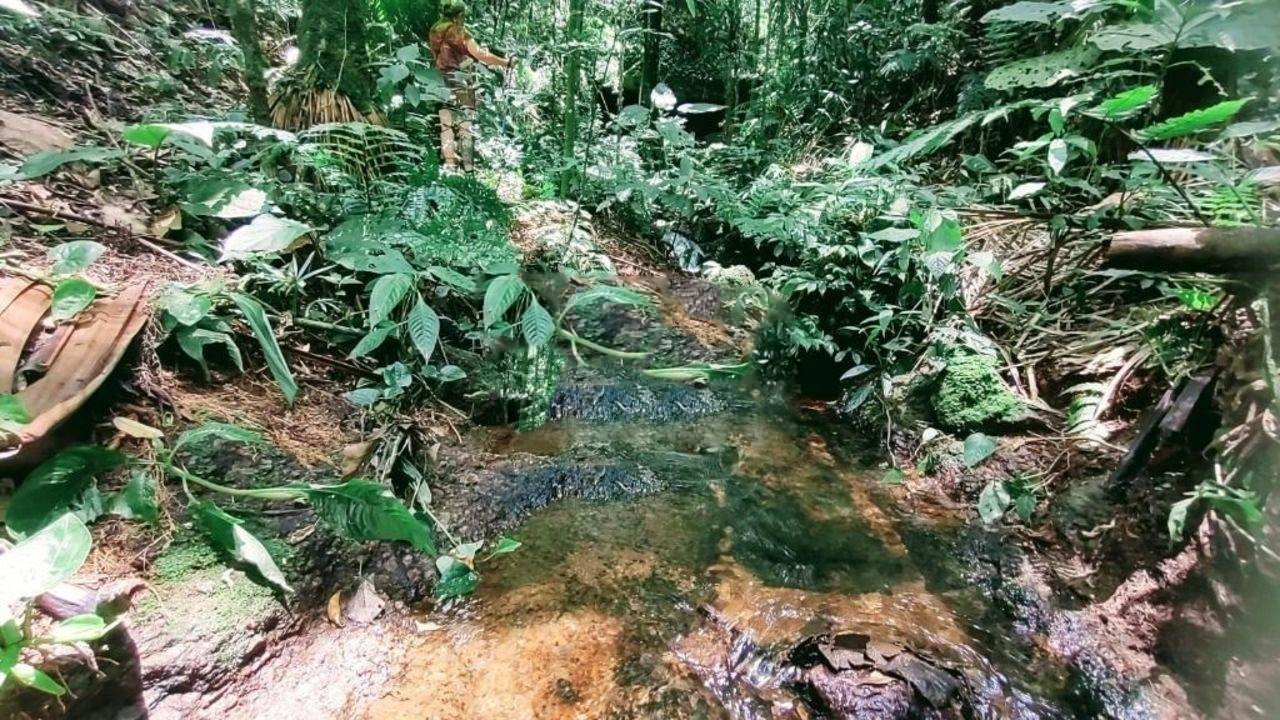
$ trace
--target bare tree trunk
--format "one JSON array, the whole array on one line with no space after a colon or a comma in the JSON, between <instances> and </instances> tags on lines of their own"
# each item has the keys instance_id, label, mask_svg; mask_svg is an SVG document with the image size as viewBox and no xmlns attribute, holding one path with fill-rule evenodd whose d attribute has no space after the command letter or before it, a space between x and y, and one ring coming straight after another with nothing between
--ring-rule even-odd
<instances>
[{"instance_id":1,"label":"bare tree trunk","mask_svg":"<svg viewBox=\"0 0 1280 720\"><path fill-rule=\"evenodd\" d=\"M940 13L939 0L923 0L922 7L922 19L924 23L932 24L938 22L940 18Z\"/></svg>"},{"instance_id":2,"label":"bare tree trunk","mask_svg":"<svg viewBox=\"0 0 1280 720\"><path fill-rule=\"evenodd\" d=\"M639 89L639 104L652 105L648 95L657 84L660 67L661 37L665 0L644 0L642 5L644 16L643 52L641 64L641 79Z\"/></svg>"},{"instance_id":3,"label":"bare tree trunk","mask_svg":"<svg viewBox=\"0 0 1280 720\"><path fill-rule=\"evenodd\" d=\"M724 94L724 100L726 107L723 123L723 131L726 137L731 136L735 109L739 102L738 93L738 81L741 52L740 48L742 9L739 0L731 0L728 4L728 10L731 14L728 25L728 49L731 54L731 60L727 65Z\"/></svg>"}]
</instances>

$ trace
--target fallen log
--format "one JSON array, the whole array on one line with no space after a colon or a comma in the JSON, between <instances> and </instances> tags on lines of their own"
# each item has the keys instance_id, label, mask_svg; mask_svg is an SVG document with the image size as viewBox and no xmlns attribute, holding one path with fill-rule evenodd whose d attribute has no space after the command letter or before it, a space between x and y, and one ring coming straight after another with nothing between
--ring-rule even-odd
<instances>
[{"instance_id":1,"label":"fallen log","mask_svg":"<svg viewBox=\"0 0 1280 720\"><path fill-rule=\"evenodd\" d=\"M1264 271L1269 267L1280 263L1280 228L1246 226L1230 227L1165 228L1117 233L1112 238L1106 254L1106 264L1111 267L1140 270L1209 272L1244 272Z\"/></svg>"}]
</instances>

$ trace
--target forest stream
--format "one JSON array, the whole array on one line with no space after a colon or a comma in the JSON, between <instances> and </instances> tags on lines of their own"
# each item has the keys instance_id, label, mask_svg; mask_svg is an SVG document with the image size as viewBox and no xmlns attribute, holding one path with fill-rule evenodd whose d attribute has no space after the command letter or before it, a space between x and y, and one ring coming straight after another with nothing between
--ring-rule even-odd
<instances>
[{"instance_id":1,"label":"forest stream","mask_svg":"<svg viewBox=\"0 0 1280 720\"><path fill-rule=\"evenodd\" d=\"M906 514L884 490L881 471L863 464L857 443L836 427L776 402L671 424L559 421L521 435L479 430L479 440L499 452L593 457L594 465L612 467L586 495L542 509L512 531L523 544L516 559L492 567L474 596L444 604L420 619L430 631L368 717L642 717L758 719L808 716L805 701L840 712L841 717L949 716L963 707L974 717L1047 718L1089 716L1092 710L1064 667L1015 636L1010 619L995 610L980 577L991 572L960 517ZM821 682L796 665L796 647L803 639L834 633L863 639L888 656ZM924 662L893 666L891 652L910 652ZM908 684L936 685L933 707ZM633 495L638 474L643 496Z\"/></svg>"}]
</instances>

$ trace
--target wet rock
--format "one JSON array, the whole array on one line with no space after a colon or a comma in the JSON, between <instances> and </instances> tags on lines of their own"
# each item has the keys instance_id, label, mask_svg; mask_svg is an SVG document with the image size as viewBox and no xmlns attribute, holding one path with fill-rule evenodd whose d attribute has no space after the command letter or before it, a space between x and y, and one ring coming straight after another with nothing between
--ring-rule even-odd
<instances>
[{"instance_id":1,"label":"wet rock","mask_svg":"<svg viewBox=\"0 0 1280 720\"><path fill-rule=\"evenodd\" d=\"M967 711L966 684L960 673L915 650L855 632L807 636L788 648L768 649L760 647L713 608L703 608L706 624L678 641L673 648L674 653L720 703L744 718L815 717L867 720L905 720L909 718L960 718Z\"/></svg>"},{"instance_id":2,"label":"wet rock","mask_svg":"<svg viewBox=\"0 0 1280 720\"><path fill-rule=\"evenodd\" d=\"M634 422L639 421L672 422L683 421L744 408L748 402L735 389L728 387L697 387L680 383L646 383L637 379L611 381L573 382L562 385L552 395L549 413L552 420L572 419L593 422Z\"/></svg>"},{"instance_id":3,"label":"wet rock","mask_svg":"<svg viewBox=\"0 0 1280 720\"><path fill-rule=\"evenodd\" d=\"M910 687L905 682L877 671L860 669L836 673L823 666L818 666L806 673L805 680L817 694L825 708L833 717L863 720L898 720L920 716L915 712Z\"/></svg>"},{"instance_id":4,"label":"wet rock","mask_svg":"<svg viewBox=\"0 0 1280 720\"><path fill-rule=\"evenodd\" d=\"M802 683L807 684L830 713L839 718L877 718L892 719L928 716L932 713L952 713L960 711L960 691L966 686L959 673L944 667L926 656L902 646L877 640L859 633L812 636L800 642L790 654L790 662L804 670Z\"/></svg>"}]
</instances>

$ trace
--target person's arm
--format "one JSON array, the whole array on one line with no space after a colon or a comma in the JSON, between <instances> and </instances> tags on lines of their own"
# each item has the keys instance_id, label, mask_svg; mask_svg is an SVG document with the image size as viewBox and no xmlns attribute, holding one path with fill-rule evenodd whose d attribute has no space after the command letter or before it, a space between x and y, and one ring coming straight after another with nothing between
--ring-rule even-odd
<instances>
[{"instance_id":1,"label":"person's arm","mask_svg":"<svg viewBox=\"0 0 1280 720\"><path fill-rule=\"evenodd\" d=\"M493 67L501 67L505 68L510 66L510 60L502 58L491 53L487 50L481 47L473 38L468 35L466 42L466 49L469 55L476 60L486 65Z\"/></svg>"}]
</instances>

